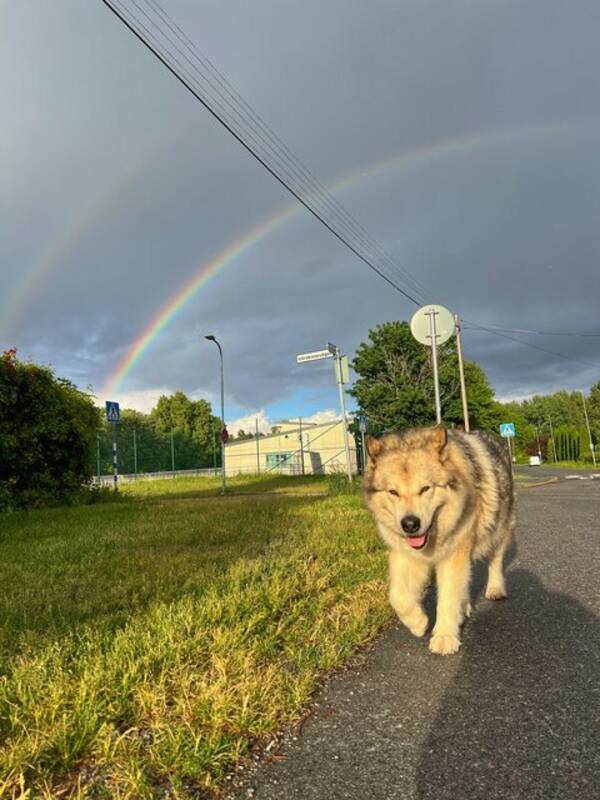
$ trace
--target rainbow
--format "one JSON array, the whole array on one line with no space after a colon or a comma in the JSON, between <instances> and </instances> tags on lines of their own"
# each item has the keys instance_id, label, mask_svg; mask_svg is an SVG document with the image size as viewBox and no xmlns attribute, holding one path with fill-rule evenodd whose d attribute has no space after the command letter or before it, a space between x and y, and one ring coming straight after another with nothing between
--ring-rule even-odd
<instances>
[{"instance_id":1,"label":"rainbow","mask_svg":"<svg viewBox=\"0 0 600 800\"><path fill-rule=\"evenodd\" d=\"M167 301L129 345L113 371L108 377L99 394L102 399L116 395L120 390L125 379L169 323L200 289L226 267L286 222L302 213L305 209L297 202L245 231L242 236L215 255L210 261L203 263L196 273ZM535 143L541 138L590 135L596 137L600 131L600 123L585 122L581 123L556 123L514 127L482 132L466 137L460 137L430 143L391 157L339 179L327 187L330 192L340 192L363 180L372 178L386 171L417 167L434 159L470 153L478 149L495 147L530 141Z\"/></svg>"},{"instance_id":2,"label":"rainbow","mask_svg":"<svg viewBox=\"0 0 600 800\"><path fill-rule=\"evenodd\" d=\"M77 214L70 216L58 235L50 240L38 255L30 269L24 271L20 281L6 297L1 316L3 328L9 329L21 315L33 298L40 293L56 270L64 266L65 259L83 237L98 224L99 219L107 215L116 213L127 197L128 190L137 182L158 159L163 148L172 144L161 143L144 151L121 172L117 179L91 197L88 203L82 205Z\"/></svg>"}]
</instances>

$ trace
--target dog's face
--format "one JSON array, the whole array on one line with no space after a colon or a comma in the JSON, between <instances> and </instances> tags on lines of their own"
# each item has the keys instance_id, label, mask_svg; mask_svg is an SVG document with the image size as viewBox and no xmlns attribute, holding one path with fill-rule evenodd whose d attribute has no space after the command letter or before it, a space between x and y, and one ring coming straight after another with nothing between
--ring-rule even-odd
<instances>
[{"instance_id":1,"label":"dog's face","mask_svg":"<svg viewBox=\"0 0 600 800\"><path fill-rule=\"evenodd\" d=\"M410 436L398 440L398 445L394 446L395 439L391 437L386 441L369 439L369 463L365 478L367 504L378 522L388 534L404 538L413 550L422 550L426 548L441 510L454 497L456 486L456 478L445 456L447 433L444 428L436 428L432 430L411 432Z\"/></svg>"}]
</instances>

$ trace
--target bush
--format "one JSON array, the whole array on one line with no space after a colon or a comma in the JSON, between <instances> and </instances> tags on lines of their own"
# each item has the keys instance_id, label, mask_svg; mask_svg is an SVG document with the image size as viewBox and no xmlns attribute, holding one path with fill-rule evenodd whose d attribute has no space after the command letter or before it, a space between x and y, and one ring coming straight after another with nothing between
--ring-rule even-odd
<instances>
[{"instance_id":1,"label":"bush","mask_svg":"<svg viewBox=\"0 0 600 800\"><path fill-rule=\"evenodd\" d=\"M18 362L15 350L9 350L0 357L0 510L38 507L71 501L91 478L90 464L101 415L90 399L69 382L55 377L52 370L32 364Z\"/></svg>"}]
</instances>

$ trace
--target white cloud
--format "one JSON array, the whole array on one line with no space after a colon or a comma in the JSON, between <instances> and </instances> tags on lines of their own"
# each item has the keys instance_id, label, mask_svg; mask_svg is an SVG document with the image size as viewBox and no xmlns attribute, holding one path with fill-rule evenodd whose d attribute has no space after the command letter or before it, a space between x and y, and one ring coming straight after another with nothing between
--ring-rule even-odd
<instances>
[{"instance_id":1,"label":"white cloud","mask_svg":"<svg viewBox=\"0 0 600 800\"><path fill-rule=\"evenodd\" d=\"M158 400L161 395L169 395L173 393L172 389L168 387L159 387L155 388L142 390L136 390L129 392L119 393L118 400L121 409L133 409L145 413L149 413L156 405ZM110 398L102 398L97 402L103 409L105 399L112 399Z\"/></svg>"},{"instance_id":2,"label":"white cloud","mask_svg":"<svg viewBox=\"0 0 600 800\"><path fill-rule=\"evenodd\" d=\"M261 433L268 434L273 424L263 409L261 410L238 418L228 423L228 429L231 435L236 436L239 430L243 430L247 433L254 433L256 429L256 420L258 420L258 428Z\"/></svg>"},{"instance_id":3,"label":"white cloud","mask_svg":"<svg viewBox=\"0 0 600 800\"><path fill-rule=\"evenodd\" d=\"M325 409L327 410L320 411L308 417L302 417L303 423L312 424L318 424L336 421L341 417L340 413L333 409Z\"/></svg>"},{"instance_id":4,"label":"white cloud","mask_svg":"<svg viewBox=\"0 0 600 800\"><path fill-rule=\"evenodd\" d=\"M266 434L270 433L272 426L277 424L281 420L272 419L266 414L264 408L259 411L252 413L228 422L229 433L235 436L239 430L243 430L248 433L255 433L256 421L258 418L258 423L259 431ZM340 413L332 409L327 409L302 418L303 424L318 424L337 421L340 417ZM287 421L293 421L298 420L296 416Z\"/></svg>"}]
</instances>

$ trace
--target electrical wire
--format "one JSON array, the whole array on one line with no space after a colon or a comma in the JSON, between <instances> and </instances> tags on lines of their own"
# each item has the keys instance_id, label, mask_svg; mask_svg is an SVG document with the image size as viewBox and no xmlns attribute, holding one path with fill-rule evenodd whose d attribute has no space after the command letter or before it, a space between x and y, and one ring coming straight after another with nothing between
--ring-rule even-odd
<instances>
[{"instance_id":1,"label":"electrical wire","mask_svg":"<svg viewBox=\"0 0 600 800\"><path fill-rule=\"evenodd\" d=\"M400 272L403 278L413 286L417 293L427 296L427 290L412 274L395 263L388 252L336 198L329 190L296 155L250 104L235 88L210 60L185 33L169 15L157 0L145 0L147 5L152 6L162 21L202 67L209 72L228 96L238 116L242 116L246 123L255 124L263 133L275 150L292 164L297 174L310 185L314 192L323 196L328 207L340 216L351 226L356 228L367 245L372 247L391 268Z\"/></svg>"},{"instance_id":2,"label":"electrical wire","mask_svg":"<svg viewBox=\"0 0 600 800\"><path fill-rule=\"evenodd\" d=\"M534 344L530 342L526 342L494 328L489 328L483 325L465 319L464 321L474 328L491 334L496 335L519 344L565 360L574 362L587 367L600 368L600 364L581 360Z\"/></svg>"},{"instance_id":3,"label":"electrical wire","mask_svg":"<svg viewBox=\"0 0 600 800\"><path fill-rule=\"evenodd\" d=\"M485 329L491 332L498 332L496 331L511 333L529 334L533 335L548 336L571 337L581 337L600 338L600 332L568 332L542 331L530 329L515 328L517 329L495 326L487 326Z\"/></svg>"},{"instance_id":4,"label":"electrical wire","mask_svg":"<svg viewBox=\"0 0 600 800\"><path fill-rule=\"evenodd\" d=\"M361 252L356 245L352 243L335 227L335 223L328 221L321 212L294 187L286 177L281 175L279 171L272 165L232 126L221 111L215 108L216 104L200 94L198 90L193 87L189 77L184 75L174 67L160 51L160 46L155 38L151 41L151 34L146 27L147 39L134 25L116 6L115 0L100 0L167 69L254 158L329 231L369 268L416 306L423 304L404 289L369 258ZM119 7L124 8L122 2Z\"/></svg>"},{"instance_id":5,"label":"electrical wire","mask_svg":"<svg viewBox=\"0 0 600 800\"><path fill-rule=\"evenodd\" d=\"M131 2L144 17L187 63L186 68L173 52L120 0L100 0L206 109L266 170L332 234L368 267L417 307L426 303L427 290L416 278L396 263L386 251L313 174L232 85L173 20L157 0L145 0L180 43L195 60L196 65L135 0ZM600 333L563 333L487 326L464 319L472 329L483 331L562 359L597 368L599 365L571 357L513 337L509 333L555 336L600 337ZM400 286L389 274L390 269L394 277L398 273L411 287L412 294ZM205 83L204 92L193 85L198 82L194 74ZM375 259L369 249L378 254ZM213 78L206 75L207 70Z\"/></svg>"}]
</instances>

